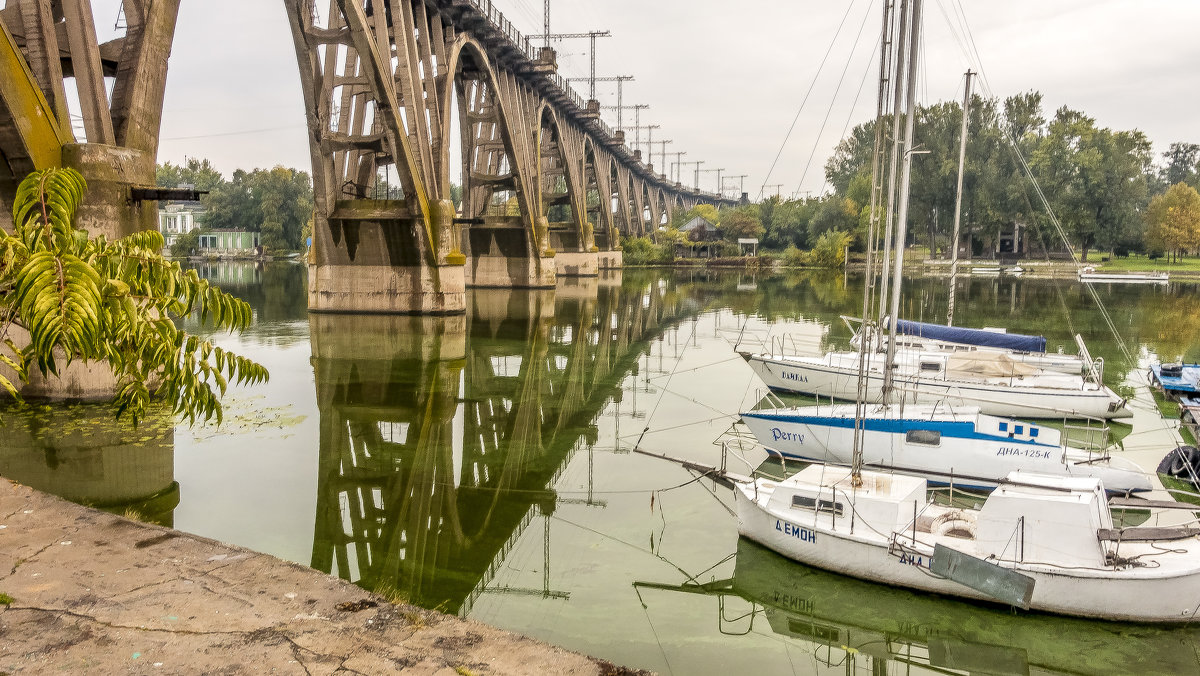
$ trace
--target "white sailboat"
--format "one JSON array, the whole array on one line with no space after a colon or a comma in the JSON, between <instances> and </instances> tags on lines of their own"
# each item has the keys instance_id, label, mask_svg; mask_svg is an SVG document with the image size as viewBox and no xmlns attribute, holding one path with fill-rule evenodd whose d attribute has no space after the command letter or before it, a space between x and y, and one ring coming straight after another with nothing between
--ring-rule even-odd
<instances>
[{"instance_id":1,"label":"white sailboat","mask_svg":"<svg viewBox=\"0 0 1200 676\"><path fill-rule=\"evenodd\" d=\"M1013 471L1101 479L1108 491L1125 494L1149 491L1153 487L1148 475L1134 462L1107 453L1105 435L1099 430L1080 430L1098 433L1097 442L1084 448L1072 447L1061 430L1036 424L981 414L977 407L954 408L939 404L912 406L870 406L859 415L864 465L870 468L923 476L932 483L984 489L996 488ZM741 419L760 443L774 455L803 461L848 464L853 463L856 410L855 403L763 409L741 413Z\"/></svg>"},{"instance_id":2,"label":"white sailboat","mask_svg":"<svg viewBox=\"0 0 1200 676\"><path fill-rule=\"evenodd\" d=\"M1001 327L970 328L936 324L901 319L897 323L896 341L898 350L925 352L1003 352L1019 363L1047 371L1077 375L1094 366L1085 357L1087 350L1081 350L1081 354L1066 354L1059 347L1059 352L1047 352L1045 336L1010 333ZM851 341L853 346L857 347L858 334ZM891 323L885 320L885 328ZM1077 342L1083 341L1077 336Z\"/></svg>"},{"instance_id":3,"label":"white sailboat","mask_svg":"<svg viewBox=\"0 0 1200 676\"><path fill-rule=\"evenodd\" d=\"M960 351L895 349L891 373L896 390L911 403L922 404L942 403L953 406L977 406L982 412L992 415L1033 418L1111 419L1131 416L1124 399L1098 381L1092 371L1086 377L1026 364L1004 351L966 350ZM861 364L866 370L865 402L877 403L883 402L887 359L878 353L829 352L821 357L768 353L744 354L747 362L769 388L775 391L854 400L858 395L857 375Z\"/></svg>"},{"instance_id":4,"label":"white sailboat","mask_svg":"<svg viewBox=\"0 0 1200 676\"><path fill-rule=\"evenodd\" d=\"M910 402L920 404L944 403L954 406L977 406L986 414L1017 417L1110 419L1130 416L1125 400L1103 384L1103 361L1091 359L1081 337L1076 336L1080 355L1047 354L1045 337L1010 334L1002 330L984 330L953 327L962 185L962 172L965 155L971 74L968 70L964 98L951 274L947 327L903 320L893 322L889 319L898 315L912 148L911 119L907 121L897 224L891 312L880 324L887 324L888 338L865 323L852 340L854 347L871 346L874 350L835 351L819 357L770 353L742 354L752 368L771 390L852 400L861 397L870 403L882 403L893 386ZM893 188L889 184L888 232L890 236ZM885 270L891 247L890 237L885 235ZM861 369L866 373L866 386L860 390L858 376ZM892 173L894 177L897 152L892 151ZM894 134L898 128L899 115L894 117ZM885 272L882 285L886 296L887 276ZM885 359L878 359L876 352L886 352ZM877 200L872 194L872 214Z\"/></svg>"},{"instance_id":5,"label":"white sailboat","mask_svg":"<svg viewBox=\"0 0 1200 676\"><path fill-rule=\"evenodd\" d=\"M939 417L936 411L921 409L930 418L913 424L894 403L874 410L864 404L868 373L865 342L857 362L856 403L839 411L841 434L852 435L850 468L817 463L784 480L757 478L733 482L740 534L799 562L867 580L961 597L1005 602L1014 606L1076 616L1147 622L1180 622L1192 620L1200 609L1200 527L1120 528L1113 523L1112 505L1163 509L1196 507L1178 503L1106 498L1105 476L1058 476L1021 471L1009 472L977 508L963 509L930 501L925 478L863 469L866 445L879 442L876 432L894 437L903 430L907 441L922 443L947 435L1005 436L1014 453L997 457L1030 457L1053 452L1039 444L1052 436L1043 427L1000 428L1017 422L975 415L975 420ZM897 81L902 83L906 53L909 74L915 70L922 0L901 0ZM914 87L908 86L905 144L910 147ZM903 242L904 202L896 241ZM911 45L906 52L905 25L911 25ZM943 452L947 466L954 462L953 454ZM834 427L826 416L822 429ZM906 153L904 185L909 172Z\"/></svg>"},{"instance_id":6,"label":"white sailboat","mask_svg":"<svg viewBox=\"0 0 1200 676\"><path fill-rule=\"evenodd\" d=\"M1200 598L1200 528L1116 528L1101 480L1093 478L1070 478L1014 473L975 510L936 505L926 498L927 482L921 478L813 464L788 480L757 479L734 486L740 534L783 555L806 564L866 580L965 598L1006 602L1018 607L1075 616L1143 622L1185 622L1195 618Z\"/></svg>"}]
</instances>

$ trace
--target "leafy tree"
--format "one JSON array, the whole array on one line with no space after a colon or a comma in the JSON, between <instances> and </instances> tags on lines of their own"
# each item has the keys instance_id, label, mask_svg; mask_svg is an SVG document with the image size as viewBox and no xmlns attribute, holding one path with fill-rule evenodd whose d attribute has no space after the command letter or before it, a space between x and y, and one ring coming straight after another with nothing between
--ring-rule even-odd
<instances>
[{"instance_id":1,"label":"leafy tree","mask_svg":"<svg viewBox=\"0 0 1200 676\"><path fill-rule=\"evenodd\" d=\"M710 204L699 204L689 211L689 215L687 220L699 216L704 218L715 225L720 226L722 223L722 218L718 208Z\"/></svg>"},{"instance_id":2,"label":"leafy tree","mask_svg":"<svg viewBox=\"0 0 1200 676\"><path fill-rule=\"evenodd\" d=\"M204 225L211 229L227 229L248 231L257 230L260 222L260 212L251 188L251 174L239 169L233 173L231 180L220 184L203 200L207 210Z\"/></svg>"},{"instance_id":3,"label":"leafy tree","mask_svg":"<svg viewBox=\"0 0 1200 676\"><path fill-rule=\"evenodd\" d=\"M250 175L251 196L258 205L261 219L259 229L262 234L260 241L268 250L299 249L302 245L301 233L313 210L312 190L309 175L302 171L277 166L268 171L257 170Z\"/></svg>"},{"instance_id":4,"label":"leafy tree","mask_svg":"<svg viewBox=\"0 0 1200 676\"><path fill-rule=\"evenodd\" d=\"M72 169L49 169L31 174L18 186L13 209L13 233L0 233L0 351L0 361L14 372L18 381L26 380L31 367L46 375L57 375L60 364L77 360L106 362L117 380L115 403L117 415L128 414L135 422L144 415L152 395L166 400L177 413L192 422L223 418L218 393L224 393L228 383L257 383L269 377L264 367L181 330L173 319L196 312L215 327L242 330L252 322L251 307L162 257L163 237L158 231L144 231L110 242L102 236L93 237L73 226L74 214L87 188L83 178ZM17 383L0 374L0 386L16 397ZM27 331L29 343L19 346L15 338Z\"/></svg>"},{"instance_id":5,"label":"leafy tree","mask_svg":"<svg viewBox=\"0 0 1200 676\"><path fill-rule=\"evenodd\" d=\"M830 230L819 237L808 257L809 266L833 268L845 266L845 249L854 238L850 233L838 230Z\"/></svg>"},{"instance_id":6,"label":"leafy tree","mask_svg":"<svg viewBox=\"0 0 1200 676\"><path fill-rule=\"evenodd\" d=\"M1095 120L1063 106L1049 126L1045 137L1034 152L1031 164L1035 174L1066 233L1081 249L1082 260L1086 261L1089 249L1097 245L1110 249L1120 239L1123 229L1135 219L1137 210L1146 193L1145 175L1150 165L1150 143L1141 132L1115 132L1096 127Z\"/></svg>"},{"instance_id":7,"label":"leafy tree","mask_svg":"<svg viewBox=\"0 0 1200 676\"><path fill-rule=\"evenodd\" d=\"M1150 201L1144 216L1147 228L1146 237L1148 245L1165 251L1177 253L1182 250L1193 250L1200 246L1200 193L1185 183L1180 182L1172 186L1164 194L1157 196Z\"/></svg>"},{"instance_id":8,"label":"leafy tree","mask_svg":"<svg viewBox=\"0 0 1200 676\"><path fill-rule=\"evenodd\" d=\"M1171 143L1167 151L1161 154L1167 165L1160 172L1161 181L1168 186L1173 186L1179 183L1195 184L1197 180L1197 166L1200 162L1200 145L1190 143L1176 142Z\"/></svg>"},{"instance_id":9,"label":"leafy tree","mask_svg":"<svg viewBox=\"0 0 1200 676\"><path fill-rule=\"evenodd\" d=\"M194 158L187 158L182 166L173 165L170 161L158 165L156 169L156 182L158 186L173 188L185 184L189 184L202 191L211 191L224 182L222 174L213 167L208 159L201 160Z\"/></svg>"},{"instance_id":10,"label":"leafy tree","mask_svg":"<svg viewBox=\"0 0 1200 676\"><path fill-rule=\"evenodd\" d=\"M821 201L808 226L808 238L819 237L832 230L839 230L845 232L852 232L858 227L860 206L851 199L834 194L829 196Z\"/></svg>"},{"instance_id":11,"label":"leafy tree","mask_svg":"<svg viewBox=\"0 0 1200 676\"><path fill-rule=\"evenodd\" d=\"M187 256L199 249L199 237L201 233L201 229L196 229L189 232L181 234L177 237L171 248L171 255L177 257Z\"/></svg>"},{"instance_id":12,"label":"leafy tree","mask_svg":"<svg viewBox=\"0 0 1200 676\"><path fill-rule=\"evenodd\" d=\"M724 213L722 227L724 238L730 241L735 241L740 238L751 238L760 239L765 231L760 218L758 205L750 205L739 206Z\"/></svg>"},{"instance_id":13,"label":"leafy tree","mask_svg":"<svg viewBox=\"0 0 1200 676\"><path fill-rule=\"evenodd\" d=\"M202 200L208 212L202 217L203 225L210 229L224 229L261 232L260 242L267 248L278 250L294 250L303 247L305 236L304 229L311 219L314 205L310 178L308 172L277 166L269 170L235 171L229 181L222 180L212 186L208 195ZM168 163L159 167L160 182L177 170ZM199 164L197 171L208 165L206 160ZM392 190L390 186L383 184L383 191Z\"/></svg>"},{"instance_id":14,"label":"leafy tree","mask_svg":"<svg viewBox=\"0 0 1200 676\"><path fill-rule=\"evenodd\" d=\"M807 230L809 222L815 212L818 201L814 199L781 201L778 196L772 196L760 204L760 211L763 225L765 229L763 246L774 249L783 249L789 246L806 249L808 241Z\"/></svg>"},{"instance_id":15,"label":"leafy tree","mask_svg":"<svg viewBox=\"0 0 1200 676\"><path fill-rule=\"evenodd\" d=\"M850 183L856 175L865 172L869 177L874 145L875 120L855 126L848 138L842 140L835 148L833 153L827 161L825 167L826 180L838 194L844 194L848 191ZM886 116L882 122L886 131L891 129L891 116Z\"/></svg>"}]
</instances>

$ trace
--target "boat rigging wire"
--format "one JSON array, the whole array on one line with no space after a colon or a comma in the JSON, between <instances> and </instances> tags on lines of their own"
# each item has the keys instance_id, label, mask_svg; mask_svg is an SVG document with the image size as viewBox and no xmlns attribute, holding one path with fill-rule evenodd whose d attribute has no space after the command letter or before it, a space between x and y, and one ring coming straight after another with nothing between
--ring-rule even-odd
<instances>
[{"instance_id":1,"label":"boat rigging wire","mask_svg":"<svg viewBox=\"0 0 1200 676\"><path fill-rule=\"evenodd\" d=\"M763 180L759 194L759 200L763 197L767 183L770 179L797 123L811 95L838 38L852 10L856 0L852 0L848 5L845 13L834 35L801 103L788 129L773 161Z\"/></svg>"},{"instance_id":2,"label":"boat rigging wire","mask_svg":"<svg viewBox=\"0 0 1200 676\"><path fill-rule=\"evenodd\" d=\"M854 100L849 108L840 138L846 138L851 126L856 108L867 83L870 79L871 72L875 67L874 59L879 50L877 45L868 62L867 68L863 75L859 88ZM829 185L828 175L827 174L819 194L824 194L826 189ZM799 192L800 185L797 185L797 192ZM807 173L808 167L806 166L805 173Z\"/></svg>"},{"instance_id":3,"label":"boat rigging wire","mask_svg":"<svg viewBox=\"0 0 1200 676\"><path fill-rule=\"evenodd\" d=\"M1037 181L1017 142L1008 131L1002 129L1004 138L1020 167L1025 178L1034 191L1056 233L1067 248L1073 263L1077 266L1081 264L1062 225L1040 185ZM970 49L967 55L968 61L974 60L974 66L979 70L981 88L992 100L997 98L988 81L969 23L961 6L961 0L956 0L955 6L959 24L958 28L964 32L966 44ZM1129 362L1133 362L1133 356L1127 344L1116 327L1111 315L1101 300L1093 284L1084 284L1086 290L1100 311L1102 318L1112 334L1123 357Z\"/></svg>"},{"instance_id":4,"label":"boat rigging wire","mask_svg":"<svg viewBox=\"0 0 1200 676\"><path fill-rule=\"evenodd\" d=\"M852 62L852 55L861 40L866 27L871 8L868 4L868 12L864 14L859 30L851 47L851 57L846 58L846 63L841 73L820 127L814 140L810 154L799 182L798 187L803 185L805 179L811 167L812 163L839 94L846 79L846 75ZM874 66L874 57L878 50L873 50L871 56L872 58L868 60L868 73ZM854 101L857 102L857 95Z\"/></svg>"}]
</instances>

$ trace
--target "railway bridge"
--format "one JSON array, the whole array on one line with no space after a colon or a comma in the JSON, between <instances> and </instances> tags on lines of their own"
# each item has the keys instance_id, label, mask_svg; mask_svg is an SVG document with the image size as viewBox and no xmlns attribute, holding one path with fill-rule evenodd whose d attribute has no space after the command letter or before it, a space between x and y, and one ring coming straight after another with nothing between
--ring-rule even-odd
<instances>
[{"instance_id":1,"label":"railway bridge","mask_svg":"<svg viewBox=\"0 0 1200 676\"><path fill-rule=\"evenodd\" d=\"M625 145L624 132L601 121L599 101L582 99L557 72L554 50L533 45L487 0L333 0L318 7L315 0L284 0L305 99L315 198L309 303L311 311L458 315L466 311L465 287L552 288L558 276L590 276L621 265L621 238L654 235L674 211L701 203L734 204L732 199L680 186ZM91 185L79 218L84 228L114 236L156 227L155 167L169 54L176 28L180 0L122 0L125 34L100 44L90 0L8 0L0 14L0 219L6 219L16 184L30 171L56 165L78 168ZM450 198L453 180L464 188L459 209ZM72 118L82 119L82 129L73 129Z\"/></svg>"}]
</instances>

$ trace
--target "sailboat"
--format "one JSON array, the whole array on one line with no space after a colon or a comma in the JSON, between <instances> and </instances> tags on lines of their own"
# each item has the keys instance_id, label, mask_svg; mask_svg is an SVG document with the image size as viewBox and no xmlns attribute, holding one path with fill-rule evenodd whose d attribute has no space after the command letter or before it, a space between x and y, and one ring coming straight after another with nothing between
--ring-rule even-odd
<instances>
[{"instance_id":1,"label":"sailboat","mask_svg":"<svg viewBox=\"0 0 1200 676\"><path fill-rule=\"evenodd\" d=\"M1117 498L1109 502L1102 477L1060 476L1020 471L1009 472L977 508L960 508L931 501L926 478L864 469L864 449L872 423L865 402L867 345L860 346L851 467L816 463L783 480L756 478L733 483L740 534L794 560L862 579L967 598L1000 601L1016 607L1077 616L1148 622L1190 621L1200 609L1200 527L1117 527L1112 516L1112 506L1131 503L1155 510L1195 508L1186 504ZM915 70L920 29L921 0L901 0L896 82ZM904 147L911 148L915 86L908 80ZM907 201L901 201L897 241L903 242ZM911 163L906 151L901 194L906 193ZM893 289L893 308L899 303Z\"/></svg>"},{"instance_id":2,"label":"sailboat","mask_svg":"<svg viewBox=\"0 0 1200 676\"><path fill-rule=\"evenodd\" d=\"M1032 373L1036 367L1017 358L1045 355L1046 338L903 321L887 322L888 336L877 341L865 328L856 338L857 353L837 353L845 361L844 370L855 368L855 394L864 393L867 401L883 398L884 403L863 407L851 404L788 406L776 399L776 406L742 413L741 419L767 451L786 458L829 463L851 464L857 436L863 436L863 461L868 467L923 476L934 483L989 489L998 486L1013 470L1102 479L1108 491L1127 494L1151 490L1151 479L1136 463L1108 454L1107 429L1071 428L1084 433L1085 447L1072 446L1064 433L1050 427L986 414L981 405L963 404L963 395L929 403L890 403L888 381L902 380L883 368L884 358L871 365L874 342L887 345L887 357L903 362L915 359L927 380L935 373L949 371L962 359L974 365L993 363L998 381L1006 369ZM1053 409L1067 419L1075 409L1064 412L1048 407L1042 410L1016 409L1014 400L1009 415L1048 416ZM930 347L923 341L945 341L960 345L975 345L976 350L937 351L941 346ZM910 167L905 164L899 211L902 219L907 212L907 179ZM966 127L964 123L960 148L960 177L965 148ZM892 289L892 304L898 306L899 279ZM970 97L969 76L964 99L964 122ZM880 384L877 396L869 383L877 373ZM953 319L954 295L952 282L948 318ZM895 250L899 251L905 230L899 228ZM975 397L996 405L981 392ZM864 294L864 317L870 297ZM957 261L956 253L952 264L952 281ZM1088 355L1080 339L1080 354ZM844 377L847 392L852 380ZM1098 431L1101 443L1092 443Z\"/></svg>"},{"instance_id":3,"label":"sailboat","mask_svg":"<svg viewBox=\"0 0 1200 676\"><path fill-rule=\"evenodd\" d=\"M1124 399L1103 384L1103 360L1092 360L1080 336L1076 336L1080 356L1047 354L1045 337L952 327L955 281L958 263L959 221L971 74L969 70L964 97L955 224L948 326L890 319L898 316L911 161L911 115L906 123L907 138L895 248L891 312L879 322L890 331L887 337L866 322L851 341L857 349L869 344L872 350L835 351L816 357L769 353L741 353L760 378L771 390L852 400L861 397L872 403L884 402L891 388L899 388L911 403L977 406L985 414L1016 417L1106 419L1131 416ZM886 266L890 241L893 187L889 184L888 233L884 258ZM882 124L883 90L881 86L877 131ZM878 183L873 177L872 214L875 206ZM865 369L866 387L860 388L858 374ZM878 171L879 155L876 151L872 174ZM884 360L872 359L881 350L888 356ZM897 158L895 149L892 154L893 177ZM887 273L881 275L886 295ZM899 115L893 117L896 132Z\"/></svg>"},{"instance_id":4,"label":"sailboat","mask_svg":"<svg viewBox=\"0 0 1200 676\"><path fill-rule=\"evenodd\" d=\"M992 489L1004 482L1009 473L1017 471L1101 479L1109 492L1127 494L1152 490L1151 478L1136 463L1107 452L1106 429L1078 428L1080 448L1068 444L1069 436L1052 427L982 414L977 407L952 407L938 404L905 407L880 405L857 411L855 403L781 408L742 412L741 420L770 454L803 461L849 465L853 460L855 430L863 435L862 452L865 467L922 476L934 484L977 489Z\"/></svg>"}]
</instances>

